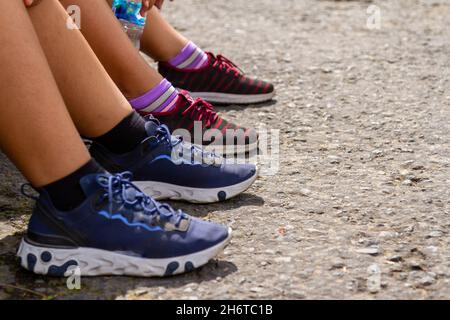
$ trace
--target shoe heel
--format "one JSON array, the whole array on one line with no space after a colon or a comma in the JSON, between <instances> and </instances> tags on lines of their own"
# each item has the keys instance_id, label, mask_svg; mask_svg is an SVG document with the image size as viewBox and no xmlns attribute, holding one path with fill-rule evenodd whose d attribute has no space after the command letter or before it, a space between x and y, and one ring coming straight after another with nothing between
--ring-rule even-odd
<instances>
[{"instance_id":1,"label":"shoe heel","mask_svg":"<svg viewBox=\"0 0 450 320\"><path fill-rule=\"evenodd\" d=\"M70 249L63 249L43 247L31 244L24 239L22 240L18 250L17 255L19 257L21 266L27 270L36 274L47 275L57 277L69 276L66 274L69 269L79 265L77 260L71 258Z\"/></svg>"}]
</instances>

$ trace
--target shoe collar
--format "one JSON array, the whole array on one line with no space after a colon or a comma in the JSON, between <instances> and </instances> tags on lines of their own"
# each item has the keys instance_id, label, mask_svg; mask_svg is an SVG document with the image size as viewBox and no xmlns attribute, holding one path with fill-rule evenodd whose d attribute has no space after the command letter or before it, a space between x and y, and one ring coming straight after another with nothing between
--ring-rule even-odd
<instances>
[{"instance_id":1,"label":"shoe collar","mask_svg":"<svg viewBox=\"0 0 450 320\"><path fill-rule=\"evenodd\" d=\"M203 72L212 66L216 58L215 57L211 52L206 51L205 53L207 54L208 59L208 63L204 63L206 64L200 68L196 69L182 69L172 66L170 63L166 62L158 62L158 64L162 67L180 72L187 73L199 73Z\"/></svg>"}]
</instances>

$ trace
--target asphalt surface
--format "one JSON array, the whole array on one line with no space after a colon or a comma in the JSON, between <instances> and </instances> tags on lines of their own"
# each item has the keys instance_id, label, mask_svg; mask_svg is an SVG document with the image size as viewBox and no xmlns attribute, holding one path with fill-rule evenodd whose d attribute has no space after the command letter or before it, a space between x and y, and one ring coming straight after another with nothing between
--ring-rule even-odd
<instances>
[{"instance_id":1,"label":"asphalt surface","mask_svg":"<svg viewBox=\"0 0 450 320\"><path fill-rule=\"evenodd\" d=\"M449 51L450 0L333 1L306 0L210 1L179 0L165 5L165 15L177 28L203 48L224 54L249 73L273 82L277 88L277 97L273 102L260 105L219 107L225 117L247 126L279 130L280 148L278 173L260 178L250 190L233 200L220 204L201 206L173 204L197 216L226 224L234 228L234 238L223 254L202 269L186 275L163 279L147 279L116 277L81 279L81 290L68 290L65 279L50 279L33 275L19 268L13 254L25 230L32 204L18 193L22 178L3 156L0 160L0 298L65 299L337 299L450 299L450 104Z\"/></svg>"}]
</instances>

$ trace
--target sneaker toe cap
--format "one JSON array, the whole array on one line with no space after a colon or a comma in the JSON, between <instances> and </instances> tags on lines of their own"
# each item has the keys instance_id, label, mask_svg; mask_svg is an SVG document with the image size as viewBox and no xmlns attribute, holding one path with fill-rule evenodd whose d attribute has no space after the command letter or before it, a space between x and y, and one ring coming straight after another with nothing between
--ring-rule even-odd
<instances>
[{"instance_id":1,"label":"sneaker toe cap","mask_svg":"<svg viewBox=\"0 0 450 320\"><path fill-rule=\"evenodd\" d=\"M227 164L223 165L222 170L223 176L228 176L229 178L229 184L237 184L248 180L255 176L257 172L257 167L253 164Z\"/></svg>"},{"instance_id":2,"label":"sneaker toe cap","mask_svg":"<svg viewBox=\"0 0 450 320\"><path fill-rule=\"evenodd\" d=\"M220 244L227 240L230 236L229 228L225 226L218 224L201 220L197 218L192 218L190 228L187 236L190 238L189 245L197 251L202 251Z\"/></svg>"}]
</instances>

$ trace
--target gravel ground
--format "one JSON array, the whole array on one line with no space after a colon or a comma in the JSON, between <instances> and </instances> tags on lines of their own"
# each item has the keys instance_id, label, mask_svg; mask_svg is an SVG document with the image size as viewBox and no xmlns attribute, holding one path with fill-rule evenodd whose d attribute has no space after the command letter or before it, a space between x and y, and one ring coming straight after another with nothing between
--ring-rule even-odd
<instances>
[{"instance_id":1,"label":"gravel ground","mask_svg":"<svg viewBox=\"0 0 450 320\"><path fill-rule=\"evenodd\" d=\"M280 299L450 299L450 108L449 51L450 0L334 1L305 0L213 1L180 0L166 5L165 14L177 28L204 48L225 54L248 72L274 82L278 92L276 101L264 105L220 107L220 111L229 118L246 125L280 130L280 168L276 176L264 176L246 193L227 203L206 206L176 205L196 215L232 226L235 232L233 242L216 261L191 274L165 279L114 278L82 279L82 290L68 290L64 279L49 279L35 276L18 268L13 254L25 229L31 206L30 202L19 195L20 175L3 156L0 160L0 298L151 299L250 299L257 298ZM367 28L368 8L372 3L380 9L380 29Z\"/></svg>"}]
</instances>

